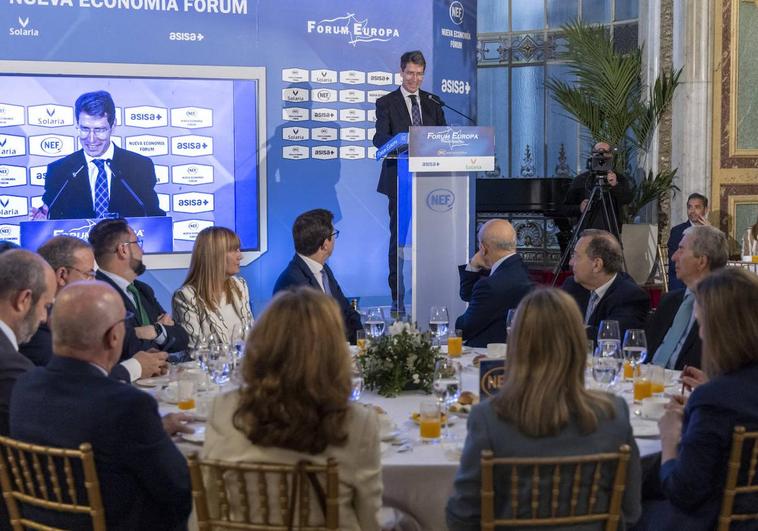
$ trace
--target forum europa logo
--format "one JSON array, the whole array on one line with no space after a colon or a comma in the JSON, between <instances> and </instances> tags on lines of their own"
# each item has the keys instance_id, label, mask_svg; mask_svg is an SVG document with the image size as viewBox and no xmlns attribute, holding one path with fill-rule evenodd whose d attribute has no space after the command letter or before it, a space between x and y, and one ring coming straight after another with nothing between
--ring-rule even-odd
<instances>
[{"instance_id":1,"label":"forum europa logo","mask_svg":"<svg viewBox=\"0 0 758 531\"><path fill-rule=\"evenodd\" d=\"M328 19L323 19L318 21L310 20L306 22L307 33L314 33L318 35L342 36L347 38L347 43L355 47L358 43L375 42L387 42L395 38L399 38L400 34L397 28L377 26L370 25L368 18L360 19L353 13L346 13L346 15Z\"/></svg>"}]
</instances>

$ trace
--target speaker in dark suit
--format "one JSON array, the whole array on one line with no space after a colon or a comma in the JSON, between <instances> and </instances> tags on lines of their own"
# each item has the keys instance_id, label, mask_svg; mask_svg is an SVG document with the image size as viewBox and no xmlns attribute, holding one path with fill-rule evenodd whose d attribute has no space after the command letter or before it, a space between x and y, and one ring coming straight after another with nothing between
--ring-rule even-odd
<instances>
[{"instance_id":1,"label":"speaker in dark suit","mask_svg":"<svg viewBox=\"0 0 758 531\"><path fill-rule=\"evenodd\" d=\"M376 100L376 130L372 143L378 148L382 146L395 135L402 132L407 132L412 125L423 126L447 125L442 107L438 100L430 93L420 90L425 70L426 62L421 51L412 51L401 55L401 72L402 84L400 88ZM378 192L388 197L388 209L390 221L389 268L388 280L392 294L393 306L402 312L402 292L398 293L397 250L397 161L385 159L382 164L382 168L377 188Z\"/></svg>"}]
</instances>

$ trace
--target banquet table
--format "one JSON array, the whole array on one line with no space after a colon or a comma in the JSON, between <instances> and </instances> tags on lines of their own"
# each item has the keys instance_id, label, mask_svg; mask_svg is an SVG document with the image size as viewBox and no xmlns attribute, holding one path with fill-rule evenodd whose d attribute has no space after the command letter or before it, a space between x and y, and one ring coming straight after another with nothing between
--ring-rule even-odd
<instances>
[{"instance_id":1,"label":"banquet table","mask_svg":"<svg viewBox=\"0 0 758 531\"><path fill-rule=\"evenodd\" d=\"M418 411L420 402L432 398L422 392L405 392L396 397L390 398L383 397L374 392L364 390L359 401L367 405L378 406L386 411L388 418L382 421L382 453L381 458L384 487L383 501L385 506L398 509L412 516L422 529L434 530L445 529L445 506L448 498L452 492L453 482L466 434L466 415L450 415L447 437L443 428L443 440L433 444L423 443L420 439L417 426L411 418L413 412ZM638 430L646 436L635 438L642 457L651 457L660 451L660 441L656 422L639 418L639 405L633 403L631 383L621 381L612 390L617 394L624 397L630 405L630 420L636 436ZM486 353L486 349L468 349L459 360L461 364L461 388L478 394L478 368L473 366L473 357L478 354ZM178 438L177 445L185 455L200 451L202 436L192 436L193 442ZM176 406L165 401L158 387L151 390L159 400L161 414L178 411ZM221 391L233 389L233 386L227 385ZM200 421L195 427L205 428ZM677 375L668 375L673 382ZM205 396L206 403L211 396Z\"/></svg>"}]
</instances>

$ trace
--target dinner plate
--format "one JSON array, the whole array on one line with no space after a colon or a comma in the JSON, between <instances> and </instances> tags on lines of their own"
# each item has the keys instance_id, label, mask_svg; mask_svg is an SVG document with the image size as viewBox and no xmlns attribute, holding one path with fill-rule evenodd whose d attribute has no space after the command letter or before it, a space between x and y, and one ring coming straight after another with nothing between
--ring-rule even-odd
<instances>
[{"instance_id":1,"label":"dinner plate","mask_svg":"<svg viewBox=\"0 0 758 531\"><path fill-rule=\"evenodd\" d=\"M635 437L655 437L659 436L660 432L658 427L657 422L650 420L634 419L631 423L633 429L633 433Z\"/></svg>"},{"instance_id":2,"label":"dinner plate","mask_svg":"<svg viewBox=\"0 0 758 531\"><path fill-rule=\"evenodd\" d=\"M160 376L158 377L142 378L135 381L135 384L142 387L152 388L168 384L170 380L168 376Z\"/></svg>"},{"instance_id":3,"label":"dinner plate","mask_svg":"<svg viewBox=\"0 0 758 531\"><path fill-rule=\"evenodd\" d=\"M205 441L205 425L193 424L194 432L190 434L186 433L181 434L182 439L186 441L201 444Z\"/></svg>"}]
</instances>

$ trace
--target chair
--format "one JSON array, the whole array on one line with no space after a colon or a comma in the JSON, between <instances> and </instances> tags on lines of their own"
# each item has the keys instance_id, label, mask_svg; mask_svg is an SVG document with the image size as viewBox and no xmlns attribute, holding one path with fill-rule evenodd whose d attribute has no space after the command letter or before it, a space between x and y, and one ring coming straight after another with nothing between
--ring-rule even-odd
<instances>
[{"instance_id":1,"label":"chair","mask_svg":"<svg viewBox=\"0 0 758 531\"><path fill-rule=\"evenodd\" d=\"M534 458L494 458L491 450L483 450L481 458L482 483L481 492L481 530L494 531L496 526L517 527L568 526L596 522L606 522L605 530L618 530L630 452L629 445L622 445L617 453L606 453L564 457ZM511 471L502 477L509 478L509 503L505 499L505 494L501 493L500 500L510 505L511 518L495 519L494 469L495 465L508 467ZM607 511L595 512L600 488L610 492ZM519 517L519 498L523 498L525 493L529 499L530 518ZM547 497L540 495L540 481L550 486ZM611 468L612 474L602 474L603 464ZM550 516L540 515L540 508L549 508ZM587 477L591 478L591 485L587 487ZM587 497L579 498L583 490ZM569 514L561 514L567 507ZM561 478L562 469L567 473Z\"/></svg>"},{"instance_id":2,"label":"chair","mask_svg":"<svg viewBox=\"0 0 758 531\"><path fill-rule=\"evenodd\" d=\"M0 436L0 483L9 514L11 526L14 531L22 531L27 528L49 531L57 530L22 514L19 504L67 515L89 515L93 531L105 531L105 516L92 448L89 443L81 443L78 450L49 447L31 444ZM86 493L86 499L81 495Z\"/></svg>"},{"instance_id":3,"label":"chair","mask_svg":"<svg viewBox=\"0 0 758 531\"><path fill-rule=\"evenodd\" d=\"M758 431L749 432L742 426L735 426L731 450L728 462L727 474L718 525L718 531L728 531L732 522L741 522L751 520L758 520L758 513L734 513L735 498L740 495L753 494L758 494L758 485L752 484L755 478L758 461ZM743 467L742 460L745 447L753 445L748 462Z\"/></svg>"},{"instance_id":4,"label":"chair","mask_svg":"<svg viewBox=\"0 0 758 531\"><path fill-rule=\"evenodd\" d=\"M338 469L336 460L329 458L326 465L313 465L303 461L295 465L240 462L227 462L215 460L200 460L196 453L188 457L193 494L200 531L210 531L214 529L278 530L296 529L307 530L339 530ZM311 495L315 491L318 504L323 510L324 524L315 525L311 523L312 504ZM325 488L321 487L318 476L325 476ZM272 507L270 498L275 498L279 507ZM271 513L279 512L278 518Z\"/></svg>"},{"instance_id":5,"label":"chair","mask_svg":"<svg viewBox=\"0 0 758 531\"><path fill-rule=\"evenodd\" d=\"M669 291L669 259L667 246L662 244L658 244L657 249L657 262L662 281L663 291L664 294Z\"/></svg>"}]
</instances>

